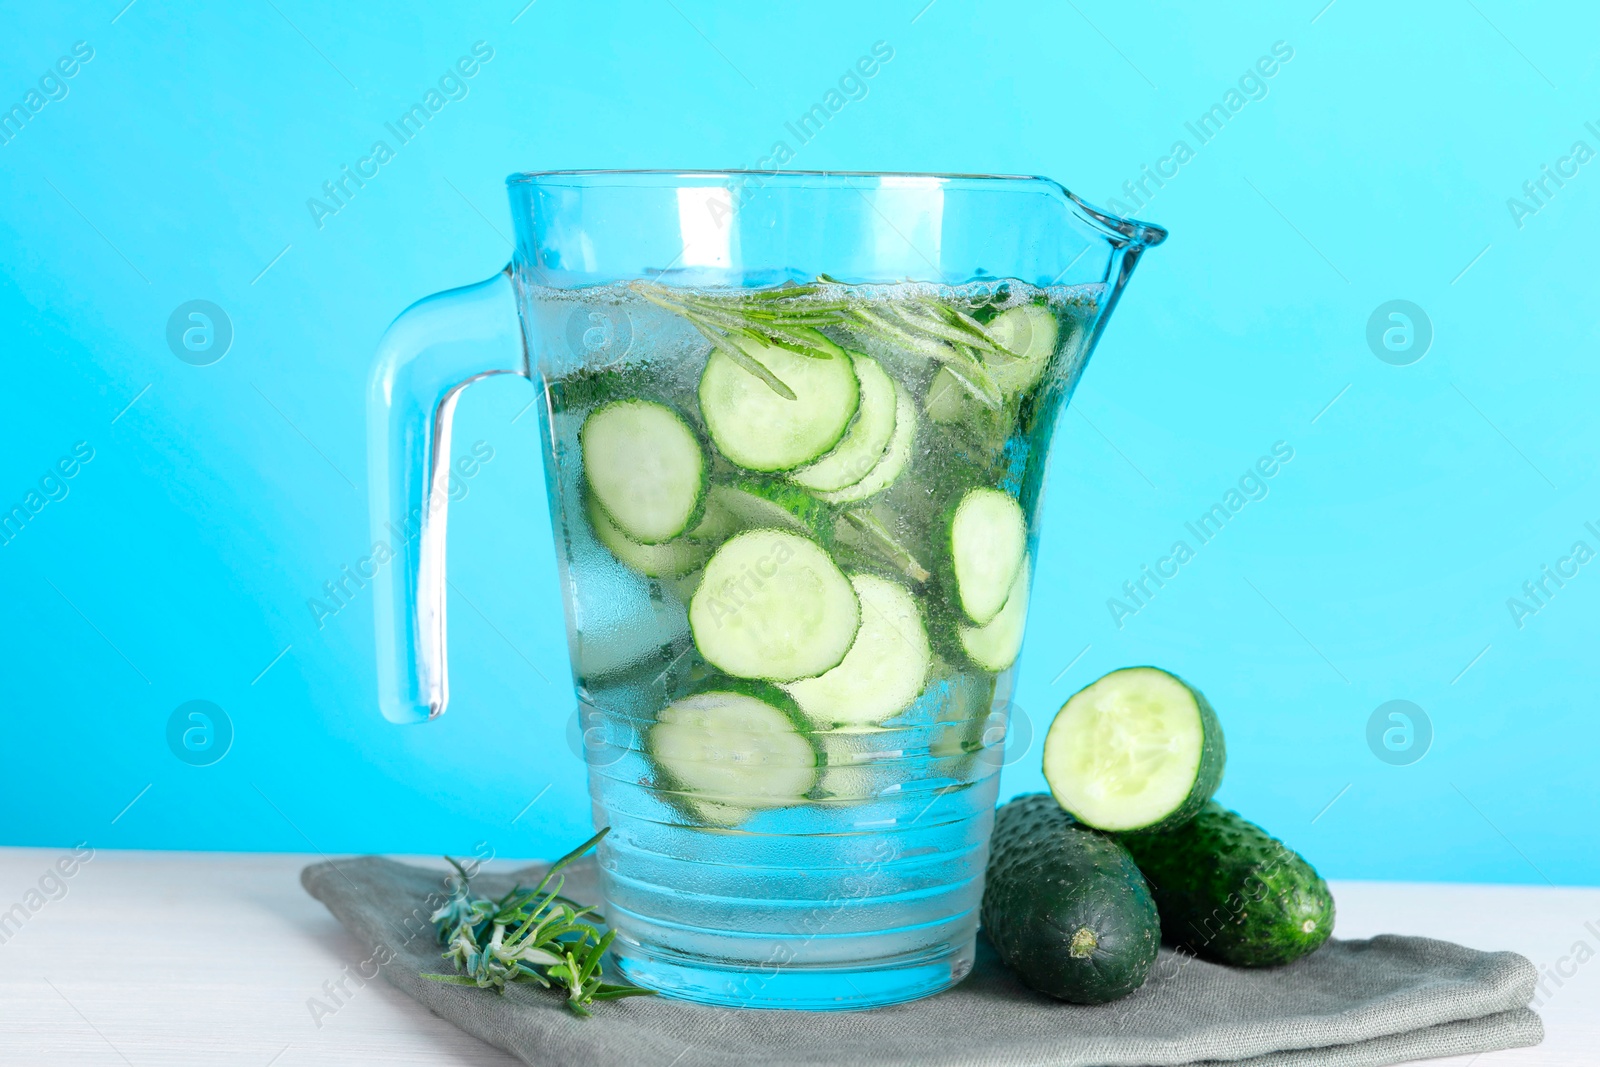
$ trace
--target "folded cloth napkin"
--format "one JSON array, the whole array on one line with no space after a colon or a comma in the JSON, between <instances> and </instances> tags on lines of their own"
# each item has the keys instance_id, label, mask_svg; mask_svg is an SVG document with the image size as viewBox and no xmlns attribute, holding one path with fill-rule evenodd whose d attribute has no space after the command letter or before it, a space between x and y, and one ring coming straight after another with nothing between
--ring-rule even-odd
<instances>
[{"instance_id":1,"label":"folded cloth napkin","mask_svg":"<svg viewBox=\"0 0 1600 1067\"><path fill-rule=\"evenodd\" d=\"M419 974L448 972L428 916L445 895L444 874L376 857L315 864L303 870L302 883L372 953L362 961L366 976L379 967L388 981L436 1014L533 1066L786 1067L850 1064L877 1067L1121 1067L1225 1063L1247 1067L1365 1067L1538 1044L1542 1037L1541 1019L1527 1007L1538 977L1532 963L1512 952L1483 952L1427 938L1387 935L1360 941L1332 940L1311 956L1287 967L1264 970L1233 969L1164 950L1146 986L1122 1000L1099 1006L1069 1005L1032 992L1014 978L980 936L975 969L957 988L918 1001L866 1011L829 1013L717 1008L654 996L599 1003L591 1020L569 1014L557 994L519 982L505 994L425 980ZM579 900L599 900L592 856L568 868L565 894ZM503 876L482 873L473 885L489 895L536 882L544 868L535 867Z\"/></svg>"}]
</instances>

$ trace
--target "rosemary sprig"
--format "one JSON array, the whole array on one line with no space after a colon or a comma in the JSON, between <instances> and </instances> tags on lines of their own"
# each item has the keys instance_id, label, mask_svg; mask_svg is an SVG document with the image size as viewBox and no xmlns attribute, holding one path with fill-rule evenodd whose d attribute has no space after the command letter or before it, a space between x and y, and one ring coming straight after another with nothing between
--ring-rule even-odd
<instances>
[{"instance_id":1,"label":"rosemary sprig","mask_svg":"<svg viewBox=\"0 0 1600 1067\"><path fill-rule=\"evenodd\" d=\"M456 860L446 857L460 876L450 899L430 916L446 949L442 956L456 965L457 974L422 974L424 978L449 984L489 988L502 995L510 982L526 980L567 991L566 1006L577 1015L587 1017L593 1002L654 993L639 987L603 982L601 960L616 934L613 930L602 935L594 923L605 921L592 907L582 906L561 895L565 876L560 871L596 846L609 830L609 826L550 866L535 888L516 887L497 899L472 895L469 875Z\"/></svg>"},{"instance_id":2,"label":"rosemary sprig","mask_svg":"<svg viewBox=\"0 0 1600 1067\"><path fill-rule=\"evenodd\" d=\"M878 303L847 300L828 287L842 288L842 283L820 274L815 282L721 296L683 290L643 281L631 282L632 289L645 299L682 316L714 347L787 399L796 399L792 390L748 351L745 343L777 347L810 357L827 358L837 353L837 345L820 329L832 327L874 337L903 351L942 363L971 395L992 411L1003 407L1003 395L987 364L1022 358L1005 348L985 326L966 312L928 296Z\"/></svg>"}]
</instances>

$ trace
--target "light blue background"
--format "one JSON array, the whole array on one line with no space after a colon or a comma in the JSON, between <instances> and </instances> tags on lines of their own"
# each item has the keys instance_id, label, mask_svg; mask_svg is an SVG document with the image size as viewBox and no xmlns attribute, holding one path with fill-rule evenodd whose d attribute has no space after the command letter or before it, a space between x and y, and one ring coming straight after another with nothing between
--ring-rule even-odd
<instances>
[{"instance_id":1,"label":"light blue background","mask_svg":"<svg viewBox=\"0 0 1600 1067\"><path fill-rule=\"evenodd\" d=\"M418 296L491 275L507 257L506 173L560 167L708 167L752 164L877 40L895 56L794 160L793 167L1045 173L1100 203L1184 138L1196 154L1141 213L1175 234L1143 263L1059 432L1019 699L1039 731L1070 692L1115 666L1151 661L1181 672L1209 693L1229 732L1225 800L1266 824L1335 877L1600 883L1595 837L1600 562L1590 564L1519 630L1505 601L1600 521L1593 414L1600 396L1593 231L1600 208L1600 161L1590 162L1519 228L1505 202L1600 122L1596 13L1582 5L1333 3L1210 5L984 5L958 0L756 6L683 0L615 5L546 0L461 5L184 4L108 2L6 5L0 98L7 107L79 39L96 55L0 154L0 334L6 382L0 502L8 510L79 440L95 458L0 554L6 728L0 794L5 842L128 848L466 852L485 840L502 856L547 854L584 836L589 815L580 765L564 740L571 702L547 520L528 383L501 379L473 388L459 409L457 451L483 440L496 450L451 516L453 708L432 726L392 727L376 711L370 591L319 629L305 602L367 550L362 389L376 338ZM1280 439L1296 453L1255 501L1119 631L1104 603ZM339 214L317 229L304 203L480 39L495 57ZM226 358L202 368L175 359L163 336L172 309L198 297L225 307L236 333ZM231 751L212 767L185 766L165 744L167 716L191 698L217 702L236 729ZM1391 698L1416 701L1433 721L1432 751L1410 767L1380 763L1364 740L1369 714ZM1381 363L1364 340L1372 309L1398 297L1423 306L1436 334L1427 356L1410 367ZM1184 130L1279 40L1295 55L1207 145ZM1006 792L1038 789L1037 740L1005 778Z\"/></svg>"}]
</instances>

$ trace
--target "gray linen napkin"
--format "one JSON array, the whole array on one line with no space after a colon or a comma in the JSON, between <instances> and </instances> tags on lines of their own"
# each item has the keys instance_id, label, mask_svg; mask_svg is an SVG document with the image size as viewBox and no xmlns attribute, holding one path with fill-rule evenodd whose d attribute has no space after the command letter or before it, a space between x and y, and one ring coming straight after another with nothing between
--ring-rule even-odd
<instances>
[{"instance_id":1,"label":"gray linen napkin","mask_svg":"<svg viewBox=\"0 0 1600 1067\"><path fill-rule=\"evenodd\" d=\"M360 969L366 978L379 968L390 983L456 1026L536 1066L787 1067L846 1064L880 1067L1146 1067L1224 1062L1242 1067L1365 1067L1538 1044L1543 1037L1540 1018L1527 1007L1538 975L1530 962L1513 952L1483 952L1432 939L1386 935L1363 941L1337 941L1289 967L1259 971L1231 969L1164 950L1146 987L1119 1001L1099 1006L1068 1005L1034 993L1013 978L981 937L975 970L960 986L931 998L869 1011L816 1013L706 1007L657 996L598 1004L593 1020L573 1017L555 995L532 985L514 985L506 995L424 980L418 973L447 971L427 915L442 897L445 873L371 857L311 865L301 881L370 952ZM579 900L598 900L593 859L587 858L569 869L566 893ZM473 884L487 893L505 892L516 878L531 885L543 871L538 866L503 877L484 873Z\"/></svg>"}]
</instances>

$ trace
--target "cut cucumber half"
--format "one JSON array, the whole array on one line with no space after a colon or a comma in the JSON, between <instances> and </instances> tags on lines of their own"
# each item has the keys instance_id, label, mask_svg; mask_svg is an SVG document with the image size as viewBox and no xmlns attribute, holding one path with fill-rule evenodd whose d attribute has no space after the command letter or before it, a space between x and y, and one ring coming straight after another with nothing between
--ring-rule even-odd
<instances>
[{"instance_id":1,"label":"cut cucumber half","mask_svg":"<svg viewBox=\"0 0 1600 1067\"><path fill-rule=\"evenodd\" d=\"M837 491L817 493L818 498L830 503L846 503L862 500L886 489L898 478L911 458L915 442L918 417L916 402L905 389L895 383L896 400L894 433L883 455L868 473L858 482Z\"/></svg>"},{"instance_id":2,"label":"cut cucumber half","mask_svg":"<svg viewBox=\"0 0 1600 1067\"><path fill-rule=\"evenodd\" d=\"M985 626L994 620L1006 603L1026 552L1026 523L1020 504L1009 494L993 488L975 488L966 493L953 511L949 526L949 550L961 609L976 626Z\"/></svg>"},{"instance_id":3,"label":"cut cucumber half","mask_svg":"<svg viewBox=\"0 0 1600 1067\"><path fill-rule=\"evenodd\" d=\"M585 478L594 497L624 535L642 544L659 544L682 534L699 518L706 481L706 457L698 437L678 413L663 404L634 399L607 403L587 416L579 432Z\"/></svg>"},{"instance_id":4,"label":"cut cucumber half","mask_svg":"<svg viewBox=\"0 0 1600 1067\"><path fill-rule=\"evenodd\" d=\"M1032 388L1042 378L1055 351L1059 334L1059 326L1056 316L1048 306L1036 303L1007 309L987 324L987 329L1006 350L1018 357L1014 359L996 355L985 362L1004 395L1015 396Z\"/></svg>"},{"instance_id":5,"label":"cut cucumber half","mask_svg":"<svg viewBox=\"0 0 1600 1067\"><path fill-rule=\"evenodd\" d=\"M839 444L857 413L861 390L849 355L803 355L781 348L743 341L739 347L789 387L795 399L787 399L721 351L712 351L697 387L701 416L718 450L732 462L747 469L764 472L787 471L815 461Z\"/></svg>"},{"instance_id":6,"label":"cut cucumber half","mask_svg":"<svg viewBox=\"0 0 1600 1067\"><path fill-rule=\"evenodd\" d=\"M710 556L713 545L684 536L659 544L645 544L632 540L615 524L590 492L586 501L587 514L597 540L622 564L647 577L657 578L676 577L692 571Z\"/></svg>"},{"instance_id":7,"label":"cut cucumber half","mask_svg":"<svg viewBox=\"0 0 1600 1067\"><path fill-rule=\"evenodd\" d=\"M703 692L674 702L663 709L647 733L647 750L677 795L672 798L700 823L726 827L739 824L755 810L799 804L816 783L818 758L811 745L782 710L760 697L735 690Z\"/></svg>"},{"instance_id":8,"label":"cut cucumber half","mask_svg":"<svg viewBox=\"0 0 1600 1067\"><path fill-rule=\"evenodd\" d=\"M850 582L817 543L795 533L764 529L742 533L725 542L712 557L690 603L689 621L696 646L707 663L734 677L784 682L815 677L837 666L847 655L861 622L861 606Z\"/></svg>"},{"instance_id":9,"label":"cut cucumber half","mask_svg":"<svg viewBox=\"0 0 1600 1067\"><path fill-rule=\"evenodd\" d=\"M914 596L901 584L869 574L858 574L849 579L860 604L861 624L849 651L838 665L821 675L782 686L812 723L820 728L880 725L908 707L923 690L932 658L927 632Z\"/></svg>"},{"instance_id":10,"label":"cut cucumber half","mask_svg":"<svg viewBox=\"0 0 1600 1067\"><path fill-rule=\"evenodd\" d=\"M1043 771L1052 793L1063 808L1084 824L1106 831L1169 830L1185 824L1202 809L1221 783L1226 752L1220 723L1204 696L1174 675L1153 667L1132 667L1111 672L1071 697L1056 715L1043 746Z\"/></svg>"},{"instance_id":11,"label":"cut cucumber half","mask_svg":"<svg viewBox=\"0 0 1600 1067\"><path fill-rule=\"evenodd\" d=\"M1031 560L1026 553L1003 606L990 623L982 627L962 625L959 629L960 641L968 656L983 669L997 673L1008 669L1015 661L1021 649L1027 614Z\"/></svg>"},{"instance_id":12,"label":"cut cucumber half","mask_svg":"<svg viewBox=\"0 0 1600 1067\"><path fill-rule=\"evenodd\" d=\"M860 404L854 421L839 444L819 460L790 474L794 482L809 489L821 491L837 491L855 483L868 474L884 454L894 434L897 402L894 382L876 361L865 355L850 354L860 386Z\"/></svg>"}]
</instances>

